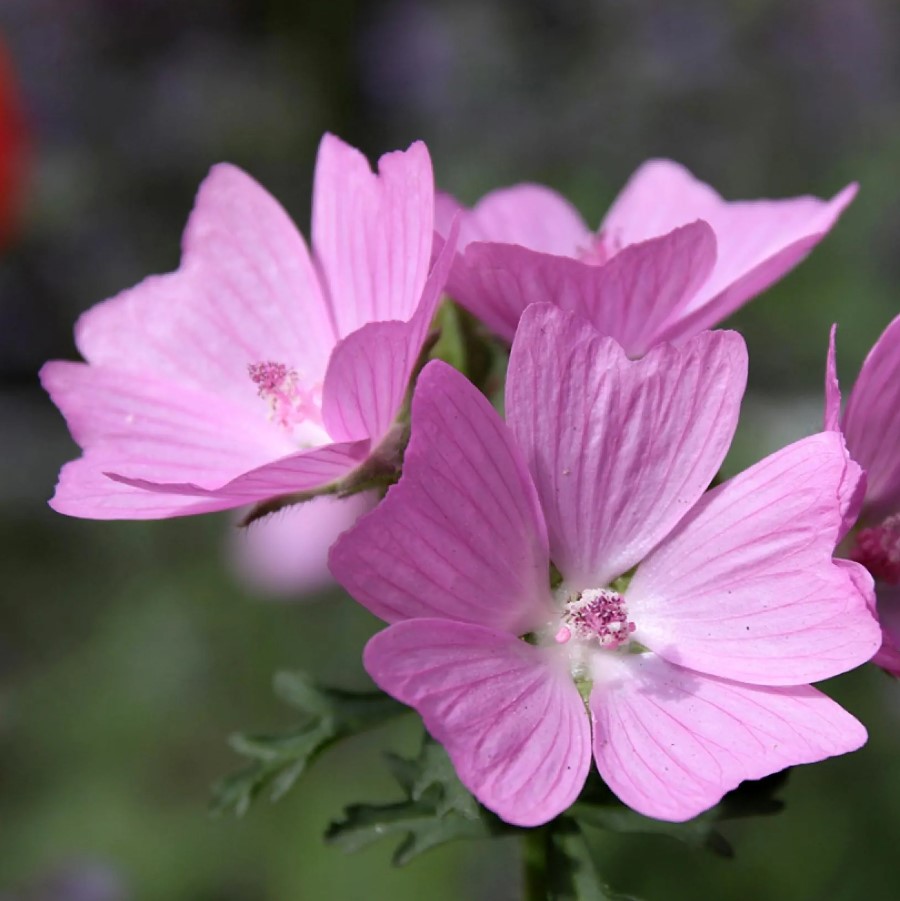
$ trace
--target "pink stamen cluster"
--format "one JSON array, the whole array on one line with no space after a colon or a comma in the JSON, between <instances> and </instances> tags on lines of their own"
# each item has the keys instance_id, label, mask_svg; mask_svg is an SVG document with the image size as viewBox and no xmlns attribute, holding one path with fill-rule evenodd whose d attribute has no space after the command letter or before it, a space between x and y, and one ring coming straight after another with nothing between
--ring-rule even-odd
<instances>
[{"instance_id":1,"label":"pink stamen cluster","mask_svg":"<svg viewBox=\"0 0 900 901\"><path fill-rule=\"evenodd\" d=\"M615 591L604 589L590 589L581 593L578 598L567 603L563 618L564 622L556 636L557 643L564 643L573 636L583 640L596 640L603 648L614 649L630 640L630 636L636 629L635 624L628 620L624 598Z\"/></svg>"},{"instance_id":2,"label":"pink stamen cluster","mask_svg":"<svg viewBox=\"0 0 900 901\"><path fill-rule=\"evenodd\" d=\"M296 370L278 362L266 361L248 365L248 372L251 379L258 387L258 396L269 402L271 418L283 427L289 429L302 422L311 420L318 421L322 418L315 397L315 388L306 388L302 383L299 375Z\"/></svg>"},{"instance_id":3,"label":"pink stamen cluster","mask_svg":"<svg viewBox=\"0 0 900 901\"><path fill-rule=\"evenodd\" d=\"M875 579L893 585L900 584L900 514L895 514L884 520L880 525L860 530L856 537L856 542L850 554L851 558L866 567Z\"/></svg>"}]
</instances>

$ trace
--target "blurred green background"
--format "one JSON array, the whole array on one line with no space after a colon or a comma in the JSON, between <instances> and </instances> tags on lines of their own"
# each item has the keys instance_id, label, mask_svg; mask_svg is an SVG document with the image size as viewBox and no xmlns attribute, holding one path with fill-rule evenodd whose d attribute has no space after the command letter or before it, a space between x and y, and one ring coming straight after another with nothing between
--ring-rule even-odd
<instances>
[{"instance_id":1,"label":"blurred green background","mask_svg":"<svg viewBox=\"0 0 900 901\"><path fill-rule=\"evenodd\" d=\"M0 679L0 900L17 901L294 901L298 899L515 899L519 891L517 847L508 841L443 848L400 870L391 869L387 844L350 858L322 844L321 833L347 802L395 796L381 758L388 747L411 754L418 740L414 718L347 743L319 762L301 785L277 805L259 801L242 820L208 818L209 784L241 764L224 743L233 730L287 728L292 713L273 699L269 681L277 668L304 668L345 687L366 687L358 652L378 623L337 592L299 603L269 603L236 580L229 565L228 516L152 523L92 523L65 519L46 508L58 467L75 453L61 418L37 387L36 370L46 358L75 356L70 328L79 312L147 275L177 266L179 237L197 185L211 164L225 158L245 167L277 195L305 229L315 148L327 128L374 156L421 137L430 145L439 184L469 202L493 187L525 179L547 182L570 196L594 225L629 173L648 156L671 156L730 197L832 194L853 179L862 192L833 233L801 268L733 318L751 347L751 386L729 472L818 427L828 326L838 320L840 371L848 388L865 352L900 306L900 54L900 6L891 0L792 2L503 0L329 0L1 0L0 29L28 126L27 164L12 232L0 257ZM900 896L900 861L895 848L900 812L900 686L874 669L863 669L828 686L871 730L869 746L855 755L795 771L784 793L786 813L729 831L738 857L726 862L658 838L594 836L611 885L650 899L894 899Z\"/></svg>"}]
</instances>

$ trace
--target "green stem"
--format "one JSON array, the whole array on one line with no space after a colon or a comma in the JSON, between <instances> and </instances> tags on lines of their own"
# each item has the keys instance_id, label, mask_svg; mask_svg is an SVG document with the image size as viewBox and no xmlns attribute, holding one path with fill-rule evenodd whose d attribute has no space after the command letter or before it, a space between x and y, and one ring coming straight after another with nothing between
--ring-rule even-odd
<instances>
[{"instance_id":1,"label":"green stem","mask_svg":"<svg viewBox=\"0 0 900 901\"><path fill-rule=\"evenodd\" d=\"M522 835L523 847L523 868L524 882L523 901L547 901L549 888L548 881L548 859L550 839L549 826L525 830Z\"/></svg>"}]
</instances>

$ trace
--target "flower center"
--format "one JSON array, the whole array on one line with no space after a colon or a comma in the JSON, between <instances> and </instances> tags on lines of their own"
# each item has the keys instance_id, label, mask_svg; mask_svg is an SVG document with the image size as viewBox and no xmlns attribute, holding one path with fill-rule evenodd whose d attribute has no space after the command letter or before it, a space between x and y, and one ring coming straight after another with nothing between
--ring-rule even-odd
<instances>
[{"instance_id":1,"label":"flower center","mask_svg":"<svg viewBox=\"0 0 900 901\"><path fill-rule=\"evenodd\" d=\"M566 601L559 630L554 637L558 644L565 644L572 638L607 649L614 650L629 642L636 627L628 618L624 597L615 591L607 589L589 589Z\"/></svg>"},{"instance_id":2,"label":"flower center","mask_svg":"<svg viewBox=\"0 0 900 901\"><path fill-rule=\"evenodd\" d=\"M268 403L270 419L293 435L298 427L305 427L300 431L310 435L300 434L296 436L305 444L323 443L313 432L324 432L321 408L321 384L307 385L302 374L280 362L266 361L248 365L249 377L257 387L257 395Z\"/></svg>"},{"instance_id":3,"label":"flower center","mask_svg":"<svg viewBox=\"0 0 900 901\"><path fill-rule=\"evenodd\" d=\"M894 514L886 519L878 526L862 529L857 533L855 543L850 553L851 559L865 566L875 579L893 585L900 584L900 514Z\"/></svg>"}]
</instances>

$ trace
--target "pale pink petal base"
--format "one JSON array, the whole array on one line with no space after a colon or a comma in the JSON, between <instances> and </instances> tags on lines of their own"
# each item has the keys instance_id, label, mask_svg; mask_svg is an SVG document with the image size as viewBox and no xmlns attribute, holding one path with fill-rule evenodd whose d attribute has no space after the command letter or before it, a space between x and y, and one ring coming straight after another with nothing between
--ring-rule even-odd
<instances>
[{"instance_id":1,"label":"pale pink petal base","mask_svg":"<svg viewBox=\"0 0 900 901\"><path fill-rule=\"evenodd\" d=\"M537 486L550 536L551 557L571 588L603 587L636 564L668 533L702 495L719 468L733 436L746 379L746 349L736 332L706 332L677 348L668 344L654 348L643 360L630 361L616 342L599 336L586 321L544 303L526 309L511 353L506 400L507 418Z\"/></svg>"},{"instance_id":2,"label":"pale pink petal base","mask_svg":"<svg viewBox=\"0 0 900 901\"><path fill-rule=\"evenodd\" d=\"M445 747L463 784L487 807L511 824L528 827L546 823L573 803L582 789L590 764L590 724L584 705L564 663L513 636L473 625L438 619L420 619L397 624L376 635L365 648L364 666L381 689L419 711L430 734Z\"/></svg>"},{"instance_id":3,"label":"pale pink petal base","mask_svg":"<svg viewBox=\"0 0 900 901\"><path fill-rule=\"evenodd\" d=\"M536 494L517 448L499 415L465 377L442 362L432 362L422 371L413 402L411 440L405 454L403 479L390 489L384 501L335 544L329 557L333 574L357 601L388 622L416 617L439 616L481 624L524 634L544 623L549 605L547 540Z\"/></svg>"},{"instance_id":4,"label":"pale pink petal base","mask_svg":"<svg viewBox=\"0 0 900 901\"><path fill-rule=\"evenodd\" d=\"M798 685L832 676L868 661L880 643L880 632L870 610L872 582L863 569L846 561L836 564L831 558L842 524L841 485L859 480L859 468L847 459L840 433L824 432L802 440L769 457L705 495L669 537L641 563L627 591L628 612L637 624L635 639L670 661L717 676L766 685Z\"/></svg>"},{"instance_id":5,"label":"pale pink petal base","mask_svg":"<svg viewBox=\"0 0 900 901\"><path fill-rule=\"evenodd\" d=\"M863 725L829 698L810 686L769 688L730 682L701 675L669 664L651 654L619 658L600 681L595 681L590 704L594 719L594 753L598 768L606 783L624 803L647 816L670 821L685 821L711 807L743 780L760 778L790 766L814 762L858 749L868 738Z\"/></svg>"}]
</instances>

